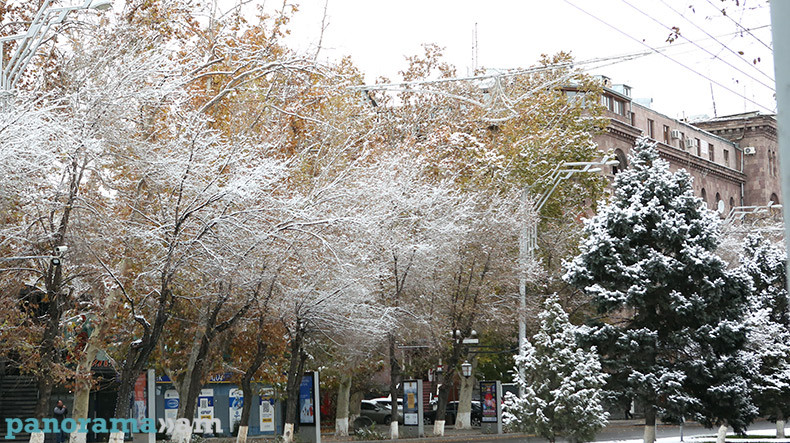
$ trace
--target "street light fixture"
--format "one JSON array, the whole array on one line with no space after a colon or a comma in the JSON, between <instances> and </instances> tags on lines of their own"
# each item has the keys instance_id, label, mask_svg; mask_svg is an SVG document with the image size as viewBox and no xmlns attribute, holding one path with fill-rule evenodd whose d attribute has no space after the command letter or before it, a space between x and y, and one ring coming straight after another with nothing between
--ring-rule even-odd
<instances>
[{"instance_id":1,"label":"street light fixture","mask_svg":"<svg viewBox=\"0 0 790 443\"><path fill-rule=\"evenodd\" d=\"M466 360L461 364L462 373L465 378L469 378L472 374L472 364Z\"/></svg>"},{"instance_id":2,"label":"street light fixture","mask_svg":"<svg viewBox=\"0 0 790 443\"><path fill-rule=\"evenodd\" d=\"M519 286L520 298L519 329L518 343L519 349L519 356L524 357L524 345L526 341L526 321L524 317L526 310L526 286L527 282L526 271L527 265L537 247L537 226L528 226L525 222L522 226L519 238L519 254L520 276ZM546 203L561 182L568 179L578 173L597 173L602 171L602 166L613 166L620 163L618 159L605 155L600 161L582 162L563 162L559 164L547 175L550 186L538 199L534 206L534 212L538 215ZM526 187L521 194L521 202L524 206L527 202L528 191ZM520 387L519 396L523 397L524 393Z\"/></svg>"},{"instance_id":3,"label":"street light fixture","mask_svg":"<svg viewBox=\"0 0 790 443\"><path fill-rule=\"evenodd\" d=\"M52 0L45 0L35 16L26 32L0 38L0 98L5 100L13 96L16 85L25 69L35 55L36 51L44 41L49 30L54 26L63 22L68 14L73 11L80 10L94 9L101 12L109 10L112 6L114 0L86 0L80 5L54 8L50 7ZM18 45L15 51L11 54L7 64L3 63L5 59L3 52L4 43L9 41L19 41Z\"/></svg>"}]
</instances>

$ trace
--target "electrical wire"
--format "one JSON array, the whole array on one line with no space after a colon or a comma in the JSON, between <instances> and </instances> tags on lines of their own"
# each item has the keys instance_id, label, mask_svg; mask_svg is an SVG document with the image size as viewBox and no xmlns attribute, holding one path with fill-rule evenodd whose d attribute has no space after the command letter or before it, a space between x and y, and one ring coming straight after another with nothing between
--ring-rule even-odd
<instances>
[{"instance_id":1,"label":"electrical wire","mask_svg":"<svg viewBox=\"0 0 790 443\"><path fill-rule=\"evenodd\" d=\"M693 41L682 35L681 36L695 46L714 58L714 59L718 58L722 62L728 66L751 79L757 83L767 88L773 92L775 92L775 87L767 84L749 74L725 60L718 57L714 54ZM624 3L641 14L668 30L674 32L672 28L666 25L652 16L648 14L632 4L627 0L620 0Z\"/></svg>"},{"instance_id":2,"label":"electrical wire","mask_svg":"<svg viewBox=\"0 0 790 443\"><path fill-rule=\"evenodd\" d=\"M635 41L661 55L674 63L714 84L731 93L771 113L775 113L775 110L759 103L707 76L701 73L679 61L658 50L646 43L635 37L634 37L602 19L578 6L569 0L563 0L564 2L583 13L628 38Z\"/></svg>"},{"instance_id":3,"label":"electrical wire","mask_svg":"<svg viewBox=\"0 0 790 443\"><path fill-rule=\"evenodd\" d=\"M764 42L758 37L751 33L751 30L746 28L742 25L736 20L729 16L724 9L719 9L719 7L714 4L711 0L706 0L708 4L721 13L730 20L737 26L739 27L768 49L773 51L772 47Z\"/></svg>"},{"instance_id":4,"label":"electrical wire","mask_svg":"<svg viewBox=\"0 0 790 443\"><path fill-rule=\"evenodd\" d=\"M675 9L664 0L660 0L662 4L663 4L668 8L695 27L704 33L710 38L717 42L725 49L734 55L748 65L756 70L770 81L775 84L774 78L764 72L754 64L743 58L743 55L736 52L727 45L713 36L703 28ZM692 42L687 36L683 36L687 41Z\"/></svg>"}]
</instances>

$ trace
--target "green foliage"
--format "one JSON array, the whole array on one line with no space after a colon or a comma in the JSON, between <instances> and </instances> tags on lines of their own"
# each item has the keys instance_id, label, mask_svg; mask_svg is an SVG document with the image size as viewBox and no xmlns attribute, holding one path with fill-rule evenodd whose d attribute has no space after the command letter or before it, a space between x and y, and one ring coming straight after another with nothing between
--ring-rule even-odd
<instances>
[{"instance_id":1,"label":"green foliage","mask_svg":"<svg viewBox=\"0 0 790 443\"><path fill-rule=\"evenodd\" d=\"M520 398L507 393L504 408L504 420L509 429L523 432L534 433L553 442L559 436L564 436L575 442L592 440L596 432L605 426L608 415L602 407L602 391L606 378L594 349L590 352L580 348L576 342L576 329L570 322L555 294L546 300L543 311L539 314L541 322L540 330L533 338L533 343L525 342L523 355L516 356L516 381L525 396Z\"/></svg>"},{"instance_id":2,"label":"green foliage","mask_svg":"<svg viewBox=\"0 0 790 443\"><path fill-rule=\"evenodd\" d=\"M693 417L709 427L724 422L740 431L756 416L746 378L747 366L736 356L746 341L746 329L741 322L749 289L748 280L739 273L728 270L726 264L715 253L719 237L717 216L703 207L700 199L694 196L691 177L686 171L670 172L667 163L659 158L657 148L646 139L640 139L635 148L630 168L616 176L614 200L587 223L581 252L567 267L566 280L589 295L600 317L593 319L583 338L588 344L599 346L605 369L612 374L608 387L613 397L637 398L667 418Z\"/></svg>"}]
</instances>

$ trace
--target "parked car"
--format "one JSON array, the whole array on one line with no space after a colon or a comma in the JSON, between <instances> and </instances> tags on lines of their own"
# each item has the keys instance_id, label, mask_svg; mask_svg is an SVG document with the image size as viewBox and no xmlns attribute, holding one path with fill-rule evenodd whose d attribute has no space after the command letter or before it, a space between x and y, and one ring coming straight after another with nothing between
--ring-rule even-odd
<instances>
[{"instance_id":1,"label":"parked car","mask_svg":"<svg viewBox=\"0 0 790 443\"><path fill-rule=\"evenodd\" d=\"M362 417L366 417L370 419L375 423L389 425L392 420L392 412L389 407L380 405L379 403L369 400L362 400L361 405L360 414Z\"/></svg>"},{"instance_id":2,"label":"parked car","mask_svg":"<svg viewBox=\"0 0 790 443\"><path fill-rule=\"evenodd\" d=\"M482 423L482 407L479 401L472 401L470 422L472 426L480 426ZM456 420L458 408L458 401L454 401L452 402L448 402L445 413L445 421L446 425L454 425ZM438 405L436 402L432 402L429 410L424 411L423 420L425 424L433 424L436 419L436 409Z\"/></svg>"},{"instance_id":3,"label":"parked car","mask_svg":"<svg viewBox=\"0 0 790 443\"><path fill-rule=\"evenodd\" d=\"M391 404L392 402L390 396L384 397L375 398L370 400L375 402L381 406L384 406L391 409ZM402 397L397 399L398 407L398 412L401 417L403 414L403 401Z\"/></svg>"}]
</instances>

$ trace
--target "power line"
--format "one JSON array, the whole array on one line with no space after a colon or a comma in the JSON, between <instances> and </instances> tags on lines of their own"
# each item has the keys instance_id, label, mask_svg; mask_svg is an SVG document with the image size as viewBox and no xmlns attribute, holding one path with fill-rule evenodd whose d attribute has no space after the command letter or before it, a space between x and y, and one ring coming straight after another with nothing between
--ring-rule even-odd
<instances>
[{"instance_id":1,"label":"power line","mask_svg":"<svg viewBox=\"0 0 790 443\"><path fill-rule=\"evenodd\" d=\"M722 62L761 85L767 88L773 92L775 92L775 87L762 82L744 71L725 60L718 57L714 54L693 41L684 36L682 37L695 46L711 56L715 59L717 58ZM670 31L673 32L675 31L670 27L661 22L632 4L627 0L620 0L624 3L641 14Z\"/></svg>"},{"instance_id":2,"label":"power line","mask_svg":"<svg viewBox=\"0 0 790 443\"><path fill-rule=\"evenodd\" d=\"M630 39L635 41L644 46L661 55L689 71L696 74L701 77L731 93L746 100L759 107L773 114L776 111L759 103L705 75L669 56L637 38L632 36L624 31L576 5L569 0L563 0L564 2L583 13Z\"/></svg>"},{"instance_id":3,"label":"power line","mask_svg":"<svg viewBox=\"0 0 790 443\"><path fill-rule=\"evenodd\" d=\"M772 47L764 42L758 37L751 33L751 30L746 28L737 21L727 14L725 10L721 9L709 0L706 0L708 4L718 11L723 15L729 19L737 26L747 33L764 46L769 50L773 51Z\"/></svg>"},{"instance_id":4,"label":"power line","mask_svg":"<svg viewBox=\"0 0 790 443\"><path fill-rule=\"evenodd\" d=\"M755 65L742 57L742 53L738 53L733 50L727 45L720 41L709 33L705 29L698 25L683 14L675 9L664 0L660 0L662 4L663 4L668 8L698 29L704 33L709 37L721 45L725 49L734 55L748 65L756 70L771 81L775 83L775 80L769 75L764 72ZM687 36L682 36L690 42L692 41Z\"/></svg>"}]
</instances>

